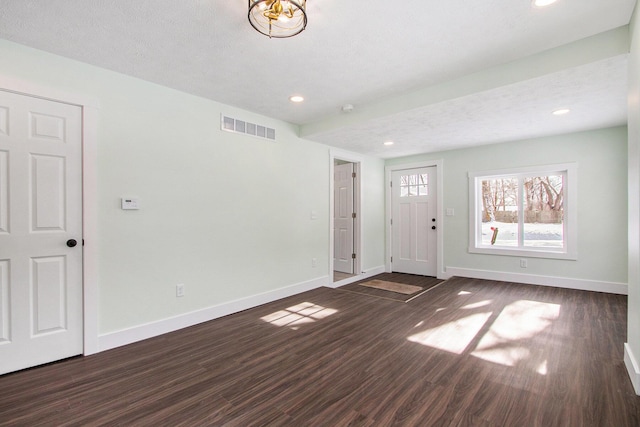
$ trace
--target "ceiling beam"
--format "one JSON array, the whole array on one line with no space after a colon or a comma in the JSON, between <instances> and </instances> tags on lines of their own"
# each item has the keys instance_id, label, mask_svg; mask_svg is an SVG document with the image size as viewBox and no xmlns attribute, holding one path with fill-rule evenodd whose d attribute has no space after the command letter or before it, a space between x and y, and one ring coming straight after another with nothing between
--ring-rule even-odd
<instances>
[{"instance_id":1,"label":"ceiling beam","mask_svg":"<svg viewBox=\"0 0 640 427\"><path fill-rule=\"evenodd\" d=\"M408 92L364 105L358 105L355 110L348 114L338 114L323 120L300 126L300 137L309 137L359 123L408 111L429 105L485 91L528 80L624 54L628 54L630 49L629 26L623 26L616 29L605 32L514 61L493 67L436 85L421 87Z\"/></svg>"}]
</instances>

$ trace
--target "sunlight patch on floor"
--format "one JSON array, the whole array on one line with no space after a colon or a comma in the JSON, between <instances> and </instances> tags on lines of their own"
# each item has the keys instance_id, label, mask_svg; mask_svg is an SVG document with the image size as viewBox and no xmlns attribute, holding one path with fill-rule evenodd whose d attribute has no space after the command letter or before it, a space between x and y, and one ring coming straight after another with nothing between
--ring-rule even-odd
<instances>
[{"instance_id":1,"label":"sunlight patch on floor","mask_svg":"<svg viewBox=\"0 0 640 427\"><path fill-rule=\"evenodd\" d=\"M483 336L475 350L471 354L481 359L507 366L512 366L531 357L532 343L527 341L539 334L549 327L560 315L560 305L534 301L520 300L506 306L492 325L489 331ZM537 373L546 372L546 364L538 366Z\"/></svg>"},{"instance_id":2,"label":"sunlight patch on floor","mask_svg":"<svg viewBox=\"0 0 640 427\"><path fill-rule=\"evenodd\" d=\"M475 337L491 315L491 312L484 312L471 315L462 318L410 336L409 341L457 354L462 354L469 344Z\"/></svg>"},{"instance_id":3,"label":"sunlight patch on floor","mask_svg":"<svg viewBox=\"0 0 640 427\"><path fill-rule=\"evenodd\" d=\"M261 318L261 320L279 327L289 326L292 329L296 330L302 325L315 322L336 313L337 310L325 307L308 302L305 302L270 314Z\"/></svg>"},{"instance_id":4,"label":"sunlight patch on floor","mask_svg":"<svg viewBox=\"0 0 640 427\"><path fill-rule=\"evenodd\" d=\"M548 366L547 368L548 362L549 361L545 360L537 367L539 368L535 371L539 374L542 375L547 375L548 371Z\"/></svg>"},{"instance_id":5,"label":"sunlight patch on floor","mask_svg":"<svg viewBox=\"0 0 640 427\"><path fill-rule=\"evenodd\" d=\"M542 333L558 319L560 314L560 305L528 300L518 300L504 307L483 336L478 335L492 315L492 312L483 312L465 316L460 318L409 336L407 339L412 342L456 354L463 354L472 342L479 339L477 345L470 354L481 359L504 366L513 367L520 363L528 363L532 370L541 375L548 375L548 363L531 339ZM467 314L463 310L487 309L493 303L492 299L461 306L460 313ZM422 321L413 327L418 328L428 324Z\"/></svg>"},{"instance_id":6,"label":"sunlight patch on floor","mask_svg":"<svg viewBox=\"0 0 640 427\"><path fill-rule=\"evenodd\" d=\"M468 310L483 307L490 305L493 301L491 300L484 300L486 301L482 301L475 303L471 304L461 307L461 309Z\"/></svg>"}]
</instances>

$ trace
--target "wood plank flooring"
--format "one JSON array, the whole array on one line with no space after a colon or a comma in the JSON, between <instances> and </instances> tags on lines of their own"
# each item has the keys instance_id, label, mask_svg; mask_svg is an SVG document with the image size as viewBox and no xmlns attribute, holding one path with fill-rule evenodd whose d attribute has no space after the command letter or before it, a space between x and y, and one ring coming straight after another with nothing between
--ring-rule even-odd
<instances>
[{"instance_id":1,"label":"wood plank flooring","mask_svg":"<svg viewBox=\"0 0 640 427\"><path fill-rule=\"evenodd\" d=\"M623 364L623 346L626 334L627 297L623 296L489 281L453 278L422 296L405 304L334 289L322 288L156 338L87 357L80 357L0 377L0 425L7 426L504 426L640 426L640 397L635 395Z\"/></svg>"}]
</instances>

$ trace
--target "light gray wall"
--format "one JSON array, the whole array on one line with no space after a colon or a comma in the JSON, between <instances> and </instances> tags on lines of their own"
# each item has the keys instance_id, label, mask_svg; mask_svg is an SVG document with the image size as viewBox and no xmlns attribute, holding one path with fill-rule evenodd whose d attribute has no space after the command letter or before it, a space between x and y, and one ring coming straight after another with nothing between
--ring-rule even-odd
<instances>
[{"instance_id":1,"label":"light gray wall","mask_svg":"<svg viewBox=\"0 0 640 427\"><path fill-rule=\"evenodd\" d=\"M444 208L455 208L455 217L444 217L444 269L458 268L506 273L512 273L627 284L627 131L625 126L608 129L564 135L441 152L390 160L386 161L387 166L418 162L430 159L443 159L444 196ZM578 162L578 261L528 258L528 269L522 269L519 264L520 257L468 253L469 231L469 195L468 172L563 163Z\"/></svg>"},{"instance_id":2,"label":"light gray wall","mask_svg":"<svg viewBox=\"0 0 640 427\"><path fill-rule=\"evenodd\" d=\"M329 147L298 138L296 126L102 69L0 40L0 74L42 86L95 98L100 103L98 137L98 246L99 330L102 334L134 327L324 277L329 279ZM364 270L384 266L384 201L382 186L384 164L382 160L361 156L363 160L363 226L367 244L362 263ZM275 128L277 133L277 142L220 131L220 113ZM120 210L120 197L139 196L141 205L139 212ZM179 283L185 283L186 297L176 299L174 286ZM317 258L317 267L312 267L311 258ZM311 211L317 212L317 219L311 219Z\"/></svg>"},{"instance_id":3,"label":"light gray wall","mask_svg":"<svg viewBox=\"0 0 640 427\"><path fill-rule=\"evenodd\" d=\"M369 161L363 162L361 168L362 177L361 184L363 192L362 199L362 212L366 215L363 219L362 230L362 241L363 255L362 272L369 272L375 268L384 268L385 260L385 209L384 160L380 159L369 159Z\"/></svg>"},{"instance_id":4,"label":"light gray wall","mask_svg":"<svg viewBox=\"0 0 640 427\"><path fill-rule=\"evenodd\" d=\"M640 355L640 27L638 6L637 5L630 25L631 41L631 49L629 59L629 99L628 123L629 167L629 252L628 265L629 285L628 308L628 345L637 362ZM640 393L640 378L631 378L635 379L636 392ZM640 371L634 374L639 375Z\"/></svg>"}]
</instances>

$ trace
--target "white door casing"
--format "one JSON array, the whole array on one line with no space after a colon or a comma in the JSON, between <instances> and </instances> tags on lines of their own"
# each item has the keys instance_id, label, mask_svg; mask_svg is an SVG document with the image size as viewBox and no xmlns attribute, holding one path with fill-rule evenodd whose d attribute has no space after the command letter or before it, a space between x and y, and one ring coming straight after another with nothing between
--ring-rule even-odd
<instances>
[{"instance_id":1,"label":"white door casing","mask_svg":"<svg viewBox=\"0 0 640 427\"><path fill-rule=\"evenodd\" d=\"M392 228L392 271L429 276L437 276L437 181L436 166L393 171L391 175Z\"/></svg>"},{"instance_id":2,"label":"white door casing","mask_svg":"<svg viewBox=\"0 0 640 427\"><path fill-rule=\"evenodd\" d=\"M354 252L354 219L352 215L354 212L354 165L352 162L334 166L334 256L333 267L335 271L351 274L354 272L353 268L354 264L352 256Z\"/></svg>"},{"instance_id":3,"label":"white door casing","mask_svg":"<svg viewBox=\"0 0 640 427\"><path fill-rule=\"evenodd\" d=\"M82 259L82 107L0 91L0 374L42 364L83 353ZM66 245L72 238L78 243L74 248Z\"/></svg>"}]
</instances>

